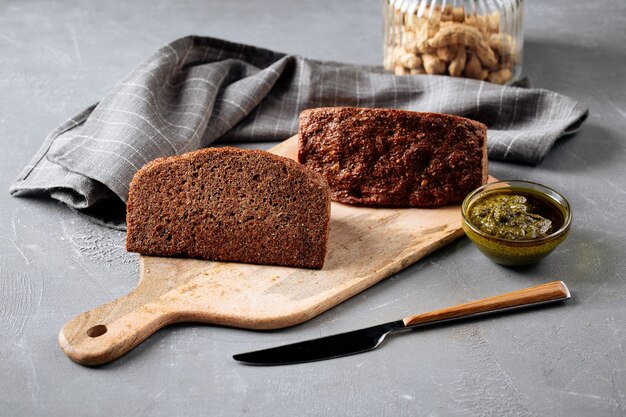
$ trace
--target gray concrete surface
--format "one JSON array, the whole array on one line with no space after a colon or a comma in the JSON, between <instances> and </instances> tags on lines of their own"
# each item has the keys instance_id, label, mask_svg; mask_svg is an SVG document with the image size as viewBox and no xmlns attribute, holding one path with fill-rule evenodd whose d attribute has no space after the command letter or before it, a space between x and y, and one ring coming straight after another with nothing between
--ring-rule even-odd
<instances>
[{"instance_id":1,"label":"gray concrete surface","mask_svg":"<svg viewBox=\"0 0 626 417\"><path fill-rule=\"evenodd\" d=\"M0 1L0 190L0 355L0 415L5 416L266 416L621 416L626 415L626 229L624 222L626 189L626 4L621 0L586 1L578 0L531 1L527 3L525 71L534 85L567 94L589 105L591 114L581 134L562 140L539 167L492 163L492 173L501 178L523 178L551 185L566 194L574 209L571 237L541 264L523 269L500 268L486 259L464 238L326 313L300 326L280 331L256 332L201 325L178 325L159 332L123 359L99 368L82 367L69 361L58 348L55 335L64 323L77 314L128 292L138 279L136 257L123 251L124 234L95 226L52 201L10 198L6 189L52 128L100 97L149 53L175 38L191 33L216 36L323 59L373 64L382 62L379 1L147 1ZM274 368L245 367L229 359L232 354L389 321L411 314L555 279L566 280L575 299L568 304L392 337L377 351L325 362Z\"/></svg>"}]
</instances>

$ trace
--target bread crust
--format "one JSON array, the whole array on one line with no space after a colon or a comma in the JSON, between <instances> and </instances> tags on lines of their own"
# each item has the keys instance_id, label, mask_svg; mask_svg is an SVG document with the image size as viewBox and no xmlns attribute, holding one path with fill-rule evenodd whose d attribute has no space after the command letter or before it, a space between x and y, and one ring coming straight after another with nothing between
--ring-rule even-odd
<instances>
[{"instance_id":1,"label":"bread crust","mask_svg":"<svg viewBox=\"0 0 626 417\"><path fill-rule=\"evenodd\" d=\"M467 194L487 181L488 167L486 140L487 127L483 124L460 116L389 109L373 109L342 107L307 109L300 114L298 158L299 162L322 174L329 183L332 199L343 203L374 206L423 207L432 207L461 202Z\"/></svg>"},{"instance_id":2,"label":"bread crust","mask_svg":"<svg viewBox=\"0 0 626 417\"><path fill-rule=\"evenodd\" d=\"M178 156L157 159L147 164L136 173L131 182L127 210L127 250L148 255L193 257L214 260L313 268L322 268L325 257L330 217L330 199L328 185L322 176L286 158L262 151L226 147L203 149Z\"/></svg>"}]
</instances>

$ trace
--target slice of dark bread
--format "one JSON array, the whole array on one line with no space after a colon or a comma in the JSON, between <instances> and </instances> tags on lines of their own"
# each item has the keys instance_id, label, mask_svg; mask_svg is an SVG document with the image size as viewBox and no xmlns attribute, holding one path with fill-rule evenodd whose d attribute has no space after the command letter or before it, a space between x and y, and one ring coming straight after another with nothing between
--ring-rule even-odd
<instances>
[{"instance_id":1,"label":"slice of dark bread","mask_svg":"<svg viewBox=\"0 0 626 417\"><path fill-rule=\"evenodd\" d=\"M322 176L291 160L267 152L232 148L208 148L177 156L157 159L147 164L136 173L131 183L127 208L127 250L149 255L193 257L214 260L313 268L322 268L325 257L330 215L330 199L328 186Z\"/></svg>"},{"instance_id":2,"label":"slice of dark bread","mask_svg":"<svg viewBox=\"0 0 626 417\"><path fill-rule=\"evenodd\" d=\"M402 110L335 107L306 110L301 113L300 118L298 158L299 162L324 175L330 186L332 199L343 203L375 206L434 207L462 201L467 194L487 181L488 171L486 144L486 125L463 117L444 114L415 112Z\"/></svg>"}]
</instances>

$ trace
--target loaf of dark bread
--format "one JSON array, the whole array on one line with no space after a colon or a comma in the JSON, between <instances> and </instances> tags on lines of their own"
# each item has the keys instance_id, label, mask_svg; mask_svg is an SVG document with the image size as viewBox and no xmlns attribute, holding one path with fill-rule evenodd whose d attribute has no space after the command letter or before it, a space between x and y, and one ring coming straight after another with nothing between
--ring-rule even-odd
<instances>
[{"instance_id":1,"label":"loaf of dark bread","mask_svg":"<svg viewBox=\"0 0 626 417\"><path fill-rule=\"evenodd\" d=\"M329 183L332 199L343 203L376 206L423 207L434 207L462 201L467 194L487 181L488 169L486 146L486 125L462 117L444 114L415 112L399 110L335 107L314 109L303 111L300 116L298 161L322 174Z\"/></svg>"},{"instance_id":2,"label":"loaf of dark bread","mask_svg":"<svg viewBox=\"0 0 626 417\"><path fill-rule=\"evenodd\" d=\"M214 260L313 268L322 268L325 257L330 215L330 197L327 183L322 176L291 160L262 151L245 150L234 148L208 148L177 156L157 159L147 164L136 173L131 183L127 208L127 250L149 255L193 257Z\"/></svg>"}]
</instances>

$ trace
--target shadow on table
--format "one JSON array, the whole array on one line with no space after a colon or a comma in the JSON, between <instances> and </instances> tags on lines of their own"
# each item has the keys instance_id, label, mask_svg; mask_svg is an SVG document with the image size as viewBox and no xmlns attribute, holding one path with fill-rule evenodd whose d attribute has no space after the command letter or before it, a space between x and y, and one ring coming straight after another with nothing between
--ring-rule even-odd
<instances>
[{"instance_id":1,"label":"shadow on table","mask_svg":"<svg viewBox=\"0 0 626 417\"><path fill-rule=\"evenodd\" d=\"M574 225L567 239L551 254L537 264L524 267L512 267L498 266L505 272L527 283L530 277L531 281L537 284L554 280L562 280L571 288L574 299L585 300L589 301L587 297L589 293L595 291L599 285L620 287L619 272L616 267L621 263L617 262L623 255L611 242L611 237L602 232L579 226Z\"/></svg>"},{"instance_id":2,"label":"shadow on table","mask_svg":"<svg viewBox=\"0 0 626 417\"><path fill-rule=\"evenodd\" d=\"M577 91L586 96L598 89L605 90L612 90L621 86L623 82L623 67L626 60L626 48L616 43L598 44L585 44L579 39L573 39L569 42L564 42L526 37L524 43L524 57L523 68L524 72L529 78L532 87L545 88L557 91ZM564 90L565 85L570 88Z\"/></svg>"},{"instance_id":3,"label":"shadow on table","mask_svg":"<svg viewBox=\"0 0 626 417\"><path fill-rule=\"evenodd\" d=\"M608 165L618 162L618 156L622 155L621 146L622 138L617 136L615 132L608 129L604 124L611 125L611 116L623 117L615 111L625 99L621 98L624 80L624 64L626 60L626 48L614 43L585 44L579 39L573 39L569 42L560 42L526 37L524 47L523 71L528 77L532 87L549 89L570 96L589 108L591 115L584 123L580 132L559 139L543 163L543 167L553 166L560 171L579 172L588 167L600 165Z\"/></svg>"},{"instance_id":4,"label":"shadow on table","mask_svg":"<svg viewBox=\"0 0 626 417\"><path fill-rule=\"evenodd\" d=\"M597 166L609 166L613 164L622 164L623 152L620 144L623 140L612 132L594 123L588 119L583 126L581 131L575 134L566 136L557 140L550 152L541 164L542 168L560 172L580 173Z\"/></svg>"}]
</instances>

